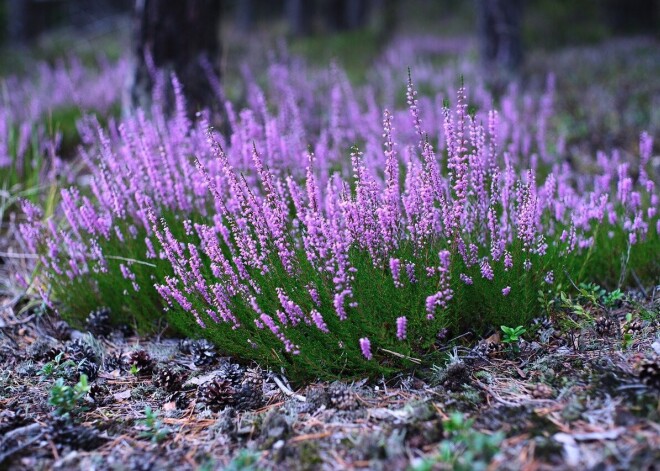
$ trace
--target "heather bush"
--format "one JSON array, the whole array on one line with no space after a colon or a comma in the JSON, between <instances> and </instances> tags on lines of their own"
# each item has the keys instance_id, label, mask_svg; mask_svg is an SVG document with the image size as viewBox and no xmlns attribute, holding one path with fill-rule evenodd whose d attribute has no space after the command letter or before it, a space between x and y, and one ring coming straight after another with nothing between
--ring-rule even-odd
<instances>
[{"instance_id":1,"label":"heather bush","mask_svg":"<svg viewBox=\"0 0 660 471\"><path fill-rule=\"evenodd\" d=\"M60 167L60 162L57 156L57 151L59 144L59 134L50 139L43 130L28 121L14 122L7 111L0 108L0 221L2 214L16 203L19 197L35 201L41 190L48 186L48 181L53 181L55 173Z\"/></svg>"},{"instance_id":2,"label":"heather bush","mask_svg":"<svg viewBox=\"0 0 660 471\"><path fill-rule=\"evenodd\" d=\"M0 79L0 107L8 112L15 121L24 122L38 122L44 120L55 110L76 108L84 112L96 112L102 115L107 115L115 108L121 96L129 65L128 58L122 58L117 61L111 61L101 56L92 64L86 66L77 57L73 56L65 60L60 60L53 64L42 62L35 65L36 74L28 76L7 76Z\"/></svg>"},{"instance_id":3,"label":"heather bush","mask_svg":"<svg viewBox=\"0 0 660 471\"><path fill-rule=\"evenodd\" d=\"M567 162L557 161L558 138L552 131L552 79L541 98L521 97L514 87L501 99L502 111L487 111L492 99L483 88L475 87L477 98L469 103L465 86L460 88L451 108L440 96L419 98L411 80L407 83L406 106L380 114L372 88L354 89L337 68L315 80L306 80L273 63L267 89L249 81L249 105L238 114L227 100L228 134L209 130L210 116L203 112L195 123L188 120L180 87L174 78L178 110L168 118L156 103L148 115L141 112L106 130L90 119L81 123L82 157L93 175L89 190L72 187L62 191L58 217L42 222L40 209L26 202L22 235L30 248L39 253L49 291L44 293L67 318L79 321L99 305L109 306L116 322L135 322L143 330L155 329L161 318L186 335L209 337L226 353L284 368L294 377L374 375L433 358L440 332L484 331L491 326L523 326L540 312L539 291L586 280L612 286L623 283L631 266L641 278L658 279L658 222L656 185L648 173L653 140L642 134L639 163L633 165L616 152L598 155L593 174L577 174Z\"/></svg>"},{"instance_id":4,"label":"heather bush","mask_svg":"<svg viewBox=\"0 0 660 471\"><path fill-rule=\"evenodd\" d=\"M60 156L62 152L71 153L78 144L77 121L83 113L98 113L102 119L116 113L122 90L123 77L127 71L128 62L124 59L112 63L100 57L95 65L86 67L75 58L52 65L43 62L36 66L38 73L34 76L21 77L15 76L3 77L0 81L0 183L1 199L0 212L11 207L18 196L39 202L39 197L62 177L72 177L71 169L62 164Z\"/></svg>"}]
</instances>

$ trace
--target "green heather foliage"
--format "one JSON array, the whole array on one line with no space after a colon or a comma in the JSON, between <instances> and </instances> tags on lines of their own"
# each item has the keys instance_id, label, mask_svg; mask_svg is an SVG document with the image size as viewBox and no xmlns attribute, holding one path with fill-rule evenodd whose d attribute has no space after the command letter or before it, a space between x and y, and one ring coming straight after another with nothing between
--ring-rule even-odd
<instances>
[{"instance_id":1,"label":"green heather foliage","mask_svg":"<svg viewBox=\"0 0 660 471\"><path fill-rule=\"evenodd\" d=\"M579 174L550 150L561 146L551 142L552 94L520 101L514 90L502 99L503 111L488 111L487 92L476 85L474 109L468 114L467 91L461 86L454 107L438 106L441 96L419 98L411 80L407 88L407 107L383 112L373 102L373 92L358 93L348 82L305 81L281 65L272 67L270 95L252 83L249 107L237 113L225 102L231 128L227 136L209 129L209 116L203 113L194 124L186 118L184 100L176 78L177 113L168 118L156 104L148 117L141 111L110 130L88 123L81 125L82 155L93 176L90 191L74 187L63 190L57 216L43 222L40 208L26 203L22 233L26 245L39 253L45 281L44 296L69 319L80 323L98 305L110 307L115 322L135 322L141 330L156 330L164 320L185 335L209 338L225 353L273 367L285 367L292 378L375 376L437 358L438 332L484 331L495 326L525 326L547 304L538 293L588 281L613 289L625 285L632 266L640 279L657 280L660 273L656 182L650 168L652 138L642 133L638 159L631 163L618 153L597 155L592 174ZM319 109L329 101L331 111L319 121Z\"/></svg>"},{"instance_id":2,"label":"green heather foliage","mask_svg":"<svg viewBox=\"0 0 660 471\"><path fill-rule=\"evenodd\" d=\"M0 213L18 201L19 197L31 200L37 201L36 195L41 191L40 187L46 179L55 157L55 152L57 145L56 140L50 141L44 139L43 134L29 125L18 126L4 119L6 117L0 110L0 182L1 204Z\"/></svg>"},{"instance_id":3,"label":"green heather foliage","mask_svg":"<svg viewBox=\"0 0 660 471\"><path fill-rule=\"evenodd\" d=\"M59 157L71 157L80 141L76 123L85 113L98 112L102 122L118 114L118 105L122 90L122 78L128 69L128 62L124 59L114 62L99 57L94 65L86 67L77 58L71 58L67 61L59 61L54 67L42 61L34 66L38 72L32 76L19 77L15 76L0 77L0 217L21 198L36 202L46 201L52 205L55 188L60 180L71 179L75 166L65 166Z\"/></svg>"}]
</instances>

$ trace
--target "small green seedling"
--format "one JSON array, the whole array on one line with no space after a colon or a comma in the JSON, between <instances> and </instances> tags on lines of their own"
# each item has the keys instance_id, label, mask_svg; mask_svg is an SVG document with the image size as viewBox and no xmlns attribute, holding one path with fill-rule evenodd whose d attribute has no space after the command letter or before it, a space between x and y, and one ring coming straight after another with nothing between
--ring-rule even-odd
<instances>
[{"instance_id":1,"label":"small green seedling","mask_svg":"<svg viewBox=\"0 0 660 471\"><path fill-rule=\"evenodd\" d=\"M617 290L607 293L603 298L603 303L608 307L612 307L616 305L625 299L625 295L621 291L620 289L615 289Z\"/></svg>"},{"instance_id":2,"label":"small green seedling","mask_svg":"<svg viewBox=\"0 0 660 471\"><path fill-rule=\"evenodd\" d=\"M51 361L45 364L37 374L46 378L53 376L57 377L61 377L66 376L68 370L74 369L77 365L73 360L69 359L62 361L66 353L61 352Z\"/></svg>"},{"instance_id":3,"label":"small green seedling","mask_svg":"<svg viewBox=\"0 0 660 471\"><path fill-rule=\"evenodd\" d=\"M624 332L622 336L622 349L625 350L629 349L632 345L634 341L634 336L632 332L628 329L624 329ZM632 321L633 317L632 313L626 313L626 325L630 325Z\"/></svg>"},{"instance_id":4,"label":"small green seedling","mask_svg":"<svg viewBox=\"0 0 660 471\"><path fill-rule=\"evenodd\" d=\"M522 326L518 326L514 328L502 325L501 328L504 334L502 340L503 343L506 343L511 345L514 352L517 353L519 349L518 343L522 336L527 330Z\"/></svg>"},{"instance_id":5,"label":"small green seedling","mask_svg":"<svg viewBox=\"0 0 660 471\"><path fill-rule=\"evenodd\" d=\"M162 421L158 417L158 413L152 410L150 406L146 406L144 413L146 417L138 422L142 430L139 435L142 438L148 439L155 443L159 443L167 438L167 437L171 432L171 430L163 425Z\"/></svg>"},{"instance_id":6,"label":"small green seedling","mask_svg":"<svg viewBox=\"0 0 660 471\"><path fill-rule=\"evenodd\" d=\"M412 466L413 471L429 471L437 468L437 464L441 463L446 466L439 469L451 469L461 471L485 471L494 457L497 453L504 438L504 434L500 432L491 435L475 430L473 426L474 420L465 419L461 413L453 413L447 421L443 424L446 437L439 445L437 453Z\"/></svg>"},{"instance_id":7,"label":"small green seedling","mask_svg":"<svg viewBox=\"0 0 660 471\"><path fill-rule=\"evenodd\" d=\"M79 381L76 385L70 386L65 383L63 378L59 378L52 386L48 400L48 404L55 408L54 415L63 415L72 413L79 408L79 404L90 390L86 374L81 374Z\"/></svg>"},{"instance_id":8,"label":"small green seedling","mask_svg":"<svg viewBox=\"0 0 660 471\"><path fill-rule=\"evenodd\" d=\"M523 326L518 326L514 328L502 325L501 328L504 334L502 342L507 343L512 343L510 344L518 343L523 334L527 331Z\"/></svg>"},{"instance_id":9,"label":"small green seedling","mask_svg":"<svg viewBox=\"0 0 660 471\"><path fill-rule=\"evenodd\" d=\"M259 468L257 464L260 457L260 453L245 449L242 449L237 455L224 469L224 471L257 471Z\"/></svg>"}]
</instances>

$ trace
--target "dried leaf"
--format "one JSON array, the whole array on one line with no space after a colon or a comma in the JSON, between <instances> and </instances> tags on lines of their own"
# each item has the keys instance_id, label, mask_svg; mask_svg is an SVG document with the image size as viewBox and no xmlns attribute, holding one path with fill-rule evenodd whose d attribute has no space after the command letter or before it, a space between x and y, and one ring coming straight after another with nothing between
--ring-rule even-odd
<instances>
[{"instance_id":1,"label":"dried leaf","mask_svg":"<svg viewBox=\"0 0 660 471\"><path fill-rule=\"evenodd\" d=\"M131 391L129 388L128 390L122 391L114 394L113 396L115 400L119 402L130 398L131 396Z\"/></svg>"}]
</instances>

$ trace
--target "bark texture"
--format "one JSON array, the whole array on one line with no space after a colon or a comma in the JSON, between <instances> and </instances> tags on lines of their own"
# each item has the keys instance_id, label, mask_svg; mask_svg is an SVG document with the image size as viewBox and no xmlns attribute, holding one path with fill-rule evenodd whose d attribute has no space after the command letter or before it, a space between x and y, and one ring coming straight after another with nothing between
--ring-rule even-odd
<instances>
[{"instance_id":1,"label":"bark texture","mask_svg":"<svg viewBox=\"0 0 660 471\"><path fill-rule=\"evenodd\" d=\"M134 55L135 63L130 96L133 108L138 106L149 109L154 91L171 107L172 103L171 82L171 74L174 73L183 87L183 91L187 101L189 114L193 114L200 109L208 106L212 103L214 95L208 76L209 69L219 77L218 59L221 49L219 26L221 15L221 0L136 0L134 36Z\"/></svg>"},{"instance_id":2,"label":"bark texture","mask_svg":"<svg viewBox=\"0 0 660 471\"><path fill-rule=\"evenodd\" d=\"M477 10L477 17L481 55L486 68L494 72L503 72L509 74L516 74L523 61L522 39L523 0L476 0Z\"/></svg>"}]
</instances>

